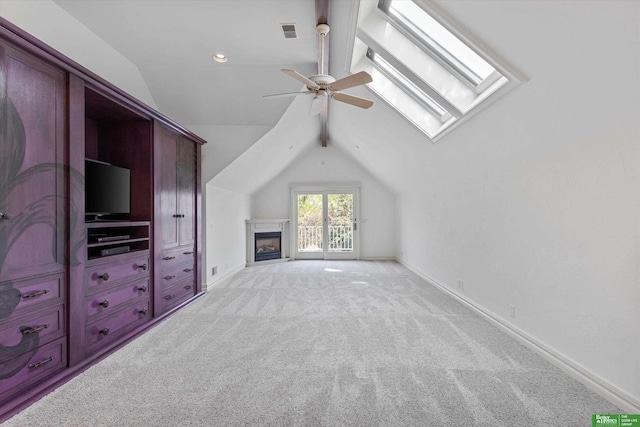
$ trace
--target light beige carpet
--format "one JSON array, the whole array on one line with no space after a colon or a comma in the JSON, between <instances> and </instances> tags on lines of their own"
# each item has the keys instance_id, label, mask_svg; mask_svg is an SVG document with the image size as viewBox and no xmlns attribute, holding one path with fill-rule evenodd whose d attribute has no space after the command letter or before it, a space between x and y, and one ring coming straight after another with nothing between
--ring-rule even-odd
<instances>
[{"instance_id":1,"label":"light beige carpet","mask_svg":"<svg viewBox=\"0 0 640 427\"><path fill-rule=\"evenodd\" d=\"M210 290L207 295L8 421L6 426L279 426L283 425L370 426L418 425L431 426L590 426L592 413L621 413L620 409L593 393L472 312L395 262L353 262L299 261L248 268Z\"/></svg>"}]
</instances>

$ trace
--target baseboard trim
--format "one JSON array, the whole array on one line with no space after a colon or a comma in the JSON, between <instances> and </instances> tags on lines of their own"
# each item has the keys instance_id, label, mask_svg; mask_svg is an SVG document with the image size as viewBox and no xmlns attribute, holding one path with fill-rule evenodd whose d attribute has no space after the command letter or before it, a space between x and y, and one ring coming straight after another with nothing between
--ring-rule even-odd
<instances>
[{"instance_id":1,"label":"baseboard trim","mask_svg":"<svg viewBox=\"0 0 640 427\"><path fill-rule=\"evenodd\" d=\"M222 282L232 278L234 276L238 273L246 268L246 265L243 263L234 269L221 276L215 280L214 280L209 283L207 283L206 287L204 290L205 292L211 288L216 286L220 284Z\"/></svg>"},{"instance_id":2,"label":"baseboard trim","mask_svg":"<svg viewBox=\"0 0 640 427\"><path fill-rule=\"evenodd\" d=\"M395 258L398 262L430 284L444 292L496 325L523 344L569 375L583 384L588 388L621 408L629 413L636 414L640 413L640 401L626 393L607 381L591 372L576 362L546 345L487 309L428 276L415 267L400 258Z\"/></svg>"},{"instance_id":3,"label":"baseboard trim","mask_svg":"<svg viewBox=\"0 0 640 427\"><path fill-rule=\"evenodd\" d=\"M397 258L394 256L364 256L359 258L361 259L359 260L366 261L397 261Z\"/></svg>"}]
</instances>

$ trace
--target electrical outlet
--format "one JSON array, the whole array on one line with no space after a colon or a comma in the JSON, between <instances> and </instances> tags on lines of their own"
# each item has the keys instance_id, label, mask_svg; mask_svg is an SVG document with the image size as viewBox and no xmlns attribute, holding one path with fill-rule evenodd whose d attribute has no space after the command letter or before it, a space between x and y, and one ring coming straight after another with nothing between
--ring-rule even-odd
<instances>
[{"instance_id":1,"label":"electrical outlet","mask_svg":"<svg viewBox=\"0 0 640 427\"><path fill-rule=\"evenodd\" d=\"M212 275L216 275L217 273L217 268L219 267L215 266L213 267L212 268Z\"/></svg>"},{"instance_id":2,"label":"electrical outlet","mask_svg":"<svg viewBox=\"0 0 640 427\"><path fill-rule=\"evenodd\" d=\"M460 290L464 290L464 284L463 280L458 280L458 289Z\"/></svg>"},{"instance_id":3,"label":"electrical outlet","mask_svg":"<svg viewBox=\"0 0 640 427\"><path fill-rule=\"evenodd\" d=\"M515 306L513 305L509 305L510 315L510 317L515 318Z\"/></svg>"}]
</instances>

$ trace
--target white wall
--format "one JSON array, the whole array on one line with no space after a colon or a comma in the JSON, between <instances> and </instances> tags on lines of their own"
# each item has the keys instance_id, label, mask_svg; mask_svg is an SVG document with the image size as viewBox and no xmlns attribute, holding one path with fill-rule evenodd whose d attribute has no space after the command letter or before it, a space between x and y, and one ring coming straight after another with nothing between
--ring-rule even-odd
<instances>
[{"instance_id":1,"label":"white wall","mask_svg":"<svg viewBox=\"0 0 640 427\"><path fill-rule=\"evenodd\" d=\"M206 241L205 270L206 276L205 283L210 285L222 279L229 274L244 266L246 261L246 254L245 237L246 233L245 220L250 218L251 210L251 198L247 195L215 187L211 185L206 185L206 224L204 228ZM212 276L212 270L213 266L217 266L217 274Z\"/></svg>"},{"instance_id":2,"label":"white wall","mask_svg":"<svg viewBox=\"0 0 640 427\"><path fill-rule=\"evenodd\" d=\"M186 127L209 142L202 147L202 181L205 185L215 176L245 151L263 137L272 127L270 126L219 126L197 125L189 125Z\"/></svg>"},{"instance_id":3,"label":"white wall","mask_svg":"<svg viewBox=\"0 0 640 427\"><path fill-rule=\"evenodd\" d=\"M622 401L640 408L640 328L640 172L640 79L640 2L601 1L510 2L478 1L440 3L457 19L497 52L510 54L508 59L531 79L433 145L380 102L354 126L350 117L334 114L345 134L360 138L361 163L397 190L398 252L402 261L491 313L618 394ZM345 144L343 149L353 154L357 149ZM464 291L458 291L458 280L464 280ZM515 317L510 316L509 305L515 306Z\"/></svg>"},{"instance_id":4,"label":"white wall","mask_svg":"<svg viewBox=\"0 0 640 427\"><path fill-rule=\"evenodd\" d=\"M395 196L389 189L345 154L330 143L325 149L318 144L298 158L285 170L253 194L252 217L260 219L279 218L290 218L290 184L299 184L326 185L357 182L361 184L360 195L360 256L364 259L391 258L395 257Z\"/></svg>"},{"instance_id":5,"label":"white wall","mask_svg":"<svg viewBox=\"0 0 640 427\"><path fill-rule=\"evenodd\" d=\"M135 65L51 0L34 0L24 1L0 0L0 16L29 33L132 96L138 99L154 109L158 108L141 74Z\"/></svg>"}]
</instances>

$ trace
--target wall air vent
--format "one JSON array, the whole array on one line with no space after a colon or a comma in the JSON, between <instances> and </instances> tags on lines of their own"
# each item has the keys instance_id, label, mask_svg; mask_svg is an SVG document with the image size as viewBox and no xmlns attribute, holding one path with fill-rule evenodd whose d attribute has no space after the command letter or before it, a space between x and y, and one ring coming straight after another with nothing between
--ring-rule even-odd
<instances>
[{"instance_id":1,"label":"wall air vent","mask_svg":"<svg viewBox=\"0 0 640 427\"><path fill-rule=\"evenodd\" d=\"M295 24L282 24L282 28L284 35L285 38L288 39L297 38Z\"/></svg>"}]
</instances>

